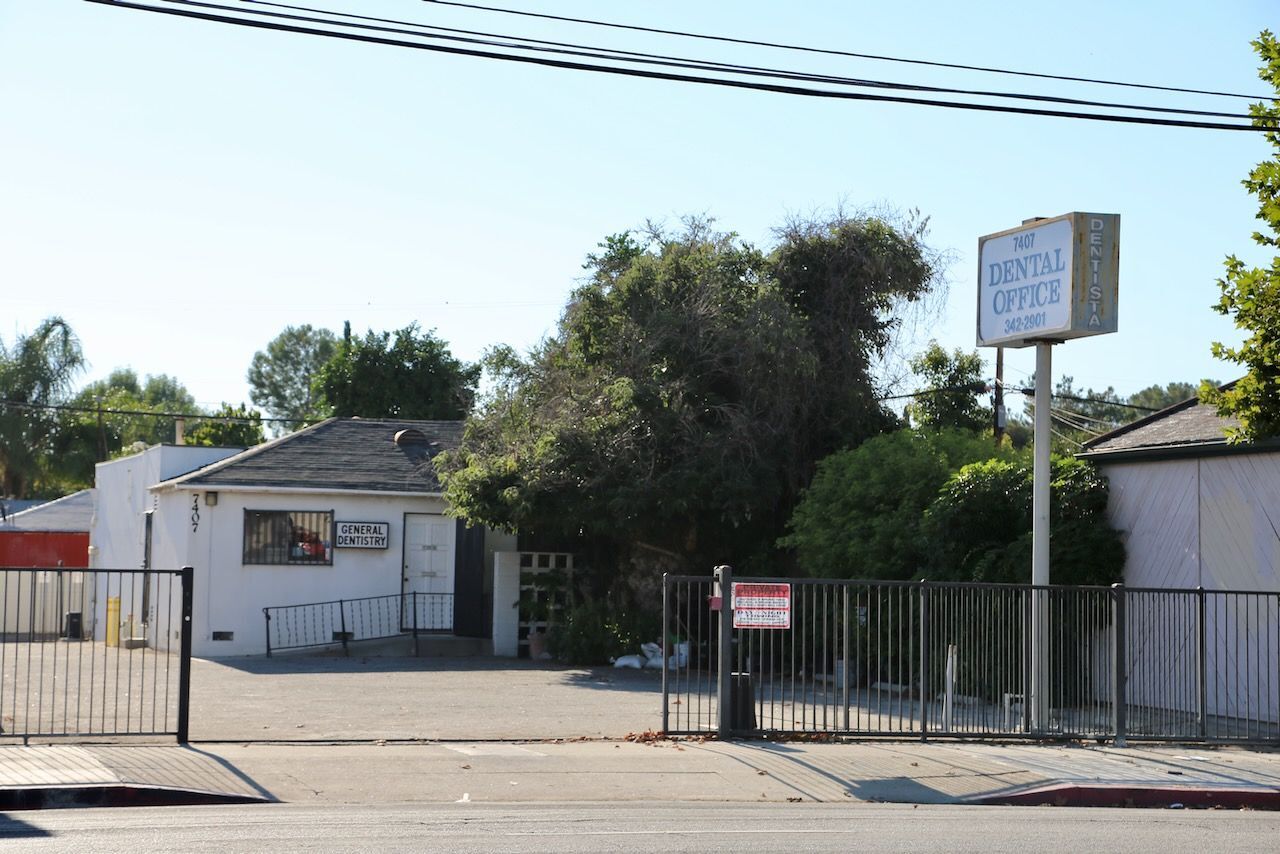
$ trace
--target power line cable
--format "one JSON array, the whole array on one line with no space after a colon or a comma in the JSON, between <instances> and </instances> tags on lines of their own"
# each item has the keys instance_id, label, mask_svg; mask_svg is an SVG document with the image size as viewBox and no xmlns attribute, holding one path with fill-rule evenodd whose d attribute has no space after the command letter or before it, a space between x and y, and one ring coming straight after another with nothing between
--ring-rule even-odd
<instances>
[{"instance_id":1,"label":"power line cable","mask_svg":"<svg viewBox=\"0 0 1280 854\"><path fill-rule=\"evenodd\" d=\"M93 414L134 416L192 420L207 420L247 424L262 422L269 423L315 423L323 419L303 419L276 417L249 417L202 413L183 413L148 410L135 410L76 406L64 404L37 403L7 399L0 399L0 405L13 409L38 410Z\"/></svg>"},{"instance_id":2,"label":"power line cable","mask_svg":"<svg viewBox=\"0 0 1280 854\"><path fill-rule=\"evenodd\" d=\"M1080 432L1085 433L1093 437L1101 435L1109 430L1098 430L1089 426L1083 422L1071 416L1075 415L1068 410L1064 410L1057 408L1051 408L1050 413L1051 417L1060 423Z\"/></svg>"},{"instance_id":3,"label":"power line cable","mask_svg":"<svg viewBox=\"0 0 1280 854\"><path fill-rule=\"evenodd\" d=\"M1056 399L1099 404L1141 411L1151 413L1161 411L1158 409L1119 401L1060 394L1055 393L1050 396ZM1008 389L1020 392L1025 396L1034 396L1035 388L1024 388Z\"/></svg>"},{"instance_id":4,"label":"power line cable","mask_svg":"<svg viewBox=\"0 0 1280 854\"><path fill-rule=\"evenodd\" d=\"M1251 120L1250 114L1101 101L1026 93L942 87L832 75L611 48L450 27L258 0L239 0L257 6L332 16L374 23L364 24L265 11L247 10L248 14L314 23L330 24L350 28L497 47L706 71L718 71L753 76L870 88L982 97L1118 109L1157 113ZM168 3L201 7L226 8L196 0L159 0Z\"/></svg>"},{"instance_id":5,"label":"power line cable","mask_svg":"<svg viewBox=\"0 0 1280 854\"><path fill-rule=\"evenodd\" d=\"M357 33L341 32L209 13L186 9L150 6L124 0L85 0L90 3L260 29L326 37L357 42L402 47L440 53L623 76L716 86L840 100L907 104L976 111L1182 128L1261 132L1276 132L1280 126L1267 125L1255 117L1250 124L1210 122L997 105L816 89L794 86L598 65L543 57L514 55L497 52L384 38ZM234 13L236 8L206 5Z\"/></svg>"},{"instance_id":6,"label":"power line cable","mask_svg":"<svg viewBox=\"0 0 1280 854\"><path fill-rule=\"evenodd\" d=\"M877 402L884 402L945 394L957 394L967 392L975 395L987 392L989 388L985 382L976 382L970 384L948 387L942 387L920 390L914 392L873 398Z\"/></svg>"},{"instance_id":7,"label":"power line cable","mask_svg":"<svg viewBox=\"0 0 1280 854\"><path fill-rule=\"evenodd\" d=\"M1085 422L1090 422L1105 426L1110 429L1120 425L1117 421L1094 417L1080 412L1062 407L1058 410L1065 413L1069 413L1076 419Z\"/></svg>"},{"instance_id":8,"label":"power line cable","mask_svg":"<svg viewBox=\"0 0 1280 854\"><path fill-rule=\"evenodd\" d=\"M1050 430L1053 436L1066 443L1075 445L1076 447L1083 448L1084 444L1061 433L1051 427Z\"/></svg>"},{"instance_id":9,"label":"power line cable","mask_svg":"<svg viewBox=\"0 0 1280 854\"><path fill-rule=\"evenodd\" d=\"M1181 93L1260 100L1271 100L1273 95L1255 96L1236 93L1054 74L889 56L774 42L610 22L510 9L446 0L421 0L434 5L445 6L601 27L719 42L771 48L810 53L1004 75Z\"/></svg>"},{"instance_id":10,"label":"power line cable","mask_svg":"<svg viewBox=\"0 0 1280 854\"><path fill-rule=\"evenodd\" d=\"M1059 410L1050 409L1050 418L1051 424L1050 429L1053 434L1059 438L1077 445L1083 447L1082 443L1074 439L1071 439L1052 427L1052 423L1056 422L1071 429L1088 434L1091 439L1103 435L1081 427L1062 417ZM1032 410L1034 414L1034 406Z\"/></svg>"}]
</instances>

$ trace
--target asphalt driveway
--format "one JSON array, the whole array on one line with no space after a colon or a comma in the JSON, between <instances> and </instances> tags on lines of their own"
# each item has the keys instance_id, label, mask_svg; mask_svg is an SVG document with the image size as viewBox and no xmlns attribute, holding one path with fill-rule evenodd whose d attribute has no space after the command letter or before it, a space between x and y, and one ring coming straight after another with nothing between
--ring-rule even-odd
<instances>
[{"instance_id":1,"label":"asphalt driveway","mask_svg":"<svg viewBox=\"0 0 1280 854\"><path fill-rule=\"evenodd\" d=\"M622 737L629 733L661 728L661 672L606 668L570 668L544 663L492 658L361 657L354 652L349 659L339 655L251 657L193 661L190 734L193 741L442 740L534 739Z\"/></svg>"}]
</instances>

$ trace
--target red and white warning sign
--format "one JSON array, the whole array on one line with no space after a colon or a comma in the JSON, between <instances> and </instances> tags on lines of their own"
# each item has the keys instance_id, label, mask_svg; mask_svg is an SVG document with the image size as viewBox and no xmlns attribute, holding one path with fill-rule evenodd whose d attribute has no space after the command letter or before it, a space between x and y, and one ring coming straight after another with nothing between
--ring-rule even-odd
<instances>
[{"instance_id":1,"label":"red and white warning sign","mask_svg":"<svg viewBox=\"0 0 1280 854\"><path fill-rule=\"evenodd\" d=\"M787 583L772 583L734 582L732 586L733 628L789 629L791 624L791 585Z\"/></svg>"}]
</instances>

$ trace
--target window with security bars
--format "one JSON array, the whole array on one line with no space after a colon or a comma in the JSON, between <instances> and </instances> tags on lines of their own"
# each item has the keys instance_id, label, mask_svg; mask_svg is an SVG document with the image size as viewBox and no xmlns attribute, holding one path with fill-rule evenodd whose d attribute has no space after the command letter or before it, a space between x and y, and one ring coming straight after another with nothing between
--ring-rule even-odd
<instances>
[{"instance_id":1,"label":"window with security bars","mask_svg":"<svg viewBox=\"0 0 1280 854\"><path fill-rule=\"evenodd\" d=\"M244 510L243 563L269 565L332 565L333 511L278 511Z\"/></svg>"}]
</instances>

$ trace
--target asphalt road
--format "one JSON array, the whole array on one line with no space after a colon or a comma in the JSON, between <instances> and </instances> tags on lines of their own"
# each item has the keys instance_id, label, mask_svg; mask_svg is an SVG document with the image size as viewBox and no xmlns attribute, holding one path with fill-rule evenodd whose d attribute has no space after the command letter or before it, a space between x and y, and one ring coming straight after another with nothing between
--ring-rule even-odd
<instances>
[{"instance_id":1,"label":"asphalt road","mask_svg":"<svg viewBox=\"0 0 1280 854\"><path fill-rule=\"evenodd\" d=\"M1266 812L957 807L862 804L844 805L784 804L482 805L478 804L323 807L280 804L270 806L61 810L0 815L0 852L149 852L304 851L349 852L436 851L461 852L704 852L852 851L1047 852L1105 851L1109 854L1136 852L1273 850L1280 828L1280 815Z\"/></svg>"}]
</instances>

